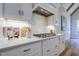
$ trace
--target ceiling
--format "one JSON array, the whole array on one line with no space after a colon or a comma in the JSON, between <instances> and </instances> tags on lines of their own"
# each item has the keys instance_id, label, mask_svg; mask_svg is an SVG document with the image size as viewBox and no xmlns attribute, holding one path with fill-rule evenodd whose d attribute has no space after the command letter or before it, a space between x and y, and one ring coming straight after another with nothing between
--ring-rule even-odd
<instances>
[{"instance_id":1,"label":"ceiling","mask_svg":"<svg viewBox=\"0 0 79 59\"><path fill-rule=\"evenodd\" d=\"M77 11L75 10L79 9L79 4L77 3L63 3L63 5L67 12L71 15L72 15Z\"/></svg>"},{"instance_id":2,"label":"ceiling","mask_svg":"<svg viewBox=\"0 0 79 59\"><path fill-rule=\"evenodd\" d=\"M72 3L63 3L64 8L67 10Z\"/></svg>"}]
</instances>

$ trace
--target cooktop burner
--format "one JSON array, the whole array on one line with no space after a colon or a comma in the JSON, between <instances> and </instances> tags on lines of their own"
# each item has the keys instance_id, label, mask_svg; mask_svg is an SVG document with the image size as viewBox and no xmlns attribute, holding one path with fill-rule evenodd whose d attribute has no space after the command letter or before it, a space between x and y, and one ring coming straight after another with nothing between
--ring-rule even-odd
<instances>
[{"instance_id":1,"label":"cooktop burner","mask_svg":"<svg viewBox=\"0 0 79 59\"><path fill-rule=\"evenodd\" d=\"M42 33L44 34L35 34L32 36L41 37L39 38L44 38L54 36L57 34L46 33Z\"/></svg>"}]
</instances>

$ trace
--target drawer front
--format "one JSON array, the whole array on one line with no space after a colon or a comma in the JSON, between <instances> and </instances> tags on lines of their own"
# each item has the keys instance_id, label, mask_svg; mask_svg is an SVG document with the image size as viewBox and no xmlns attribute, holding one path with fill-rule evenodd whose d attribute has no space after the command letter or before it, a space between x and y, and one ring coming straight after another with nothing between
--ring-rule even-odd
<instances>
[{"instance_id":1,"label":"drawer front","mask_svg":"<svg viewBox=\"0 0 79 59\"><path fill-rule=\"evenodd\" d=\"M48 56L57 55L57 54L59 51L59 37L54 37L54 38L44 41L43 42L43 55Z\"/></svg>"},{"instance_id":2,"label":"drawer front","mask_svg":"<svg viewBox=\"0 0 79 59\"><path fill-rule=\"evenodd\" d=\"M26 54L26 56L34 53L37 52L41 51L41 42L35 42L37 43L33 43L19 47L13 49L9 49L9 50L2 53L1 54L1 55L6 56L11 56L9 55L14 56L25 56Z\"/></svg>"},{"instance_id":3,"label":"drawer front","mask_svg":"<svg viewBox=\"0 0 79 59\"><path fill-rule=\"evenodd\" d=\"M41 42L37 42L32 44L26 45L22 47L24 49L22 49L24 53L24 55L32 54L33 53L38 52L42 50L41 47Z\"/></svg>"},{"instance_id":4,"label":"drawer front","mask_svg":"<svg viewBox=\"0 0 79 59\"><path fill-rule=\"evenodd\" d=\"M56 53L54 53L54 49L53 49L50 47L46 48L48 49L43 49L43 56L52 56Z\"/></svg>"}]
</instances>

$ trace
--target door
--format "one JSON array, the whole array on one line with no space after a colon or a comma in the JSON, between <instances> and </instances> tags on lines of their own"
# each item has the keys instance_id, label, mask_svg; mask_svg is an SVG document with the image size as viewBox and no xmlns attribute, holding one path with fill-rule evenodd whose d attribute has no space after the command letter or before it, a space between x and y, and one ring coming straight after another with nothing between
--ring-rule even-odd
<instances>
[{"instance_id":1,"label":"door","mask_svg":"<svg viewBox=\"0 0 79 59\"><path fill-rule=\"evenodd\" d=\"M32 18L32 4L30 3L23 3L21 4L22 10L22 18L25 20L31 20Z\"/></svg>"}]
</instances>

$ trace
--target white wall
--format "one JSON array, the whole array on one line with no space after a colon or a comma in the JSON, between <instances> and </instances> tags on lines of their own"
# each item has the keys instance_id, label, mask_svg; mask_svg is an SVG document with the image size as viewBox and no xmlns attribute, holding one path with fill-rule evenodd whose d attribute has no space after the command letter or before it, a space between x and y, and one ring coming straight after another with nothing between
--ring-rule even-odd
<instances>
[{"instance_id":1,"label":"white wall","mask_svg":"<svg viewBox=\"0 0 79 59\"><path fill-rule=\"evenodd\" d=\"M66 10L63 6L59 8L59 16L62 17L60 16L65 16L66 17L67 27L66 25L66 30L65 31L61 31L64 35L65 40L69 40L70 38L70 23L71 19L70 18L70 14L66 12ZM61 21L61 17L60 20ZM59 23L61 24L61 22Z\"/></svg>"},{"instance_id":2,"label":"white wall","mask_svg":"<svg viewBox=\"0 0 79 59\"><path fill-rule=\"evenodd\" d=\"M66 40L70 40L70 34L71 28L70 30L71 26L71 18L70 14L66 14L67 18L67 24L66 33L65 31L66 35L65 39L66 37Z\"/></svg>"}]
</instances>

